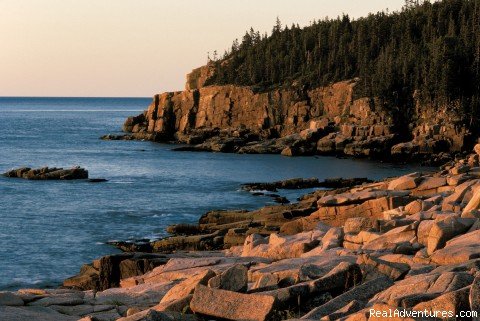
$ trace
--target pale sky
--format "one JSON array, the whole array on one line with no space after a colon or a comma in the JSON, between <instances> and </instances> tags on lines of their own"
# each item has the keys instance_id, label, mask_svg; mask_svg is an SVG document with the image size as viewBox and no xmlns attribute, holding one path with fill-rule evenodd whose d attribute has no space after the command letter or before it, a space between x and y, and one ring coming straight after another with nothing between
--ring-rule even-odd
<instances>
[{"instance_id":1,"label":"pale sky","mask_svg":"<svg viewBox=\"0 0 480 321\"><path fill-rule=\"evenodd\" d=\"M216 50L220 53L231 46L233 40L242 36L251 27L262 32L270 31L278 15L284 24L298 23L302 26L308 25L310 21L327 16L334 17L343 13L356 17L386 9L394 12L402 7L405 0L183 0L0 0L0 96L66 96L149 97L158 92L183 90L186 72L207 62L207 52Z\"/></svg>"}]
</instances>

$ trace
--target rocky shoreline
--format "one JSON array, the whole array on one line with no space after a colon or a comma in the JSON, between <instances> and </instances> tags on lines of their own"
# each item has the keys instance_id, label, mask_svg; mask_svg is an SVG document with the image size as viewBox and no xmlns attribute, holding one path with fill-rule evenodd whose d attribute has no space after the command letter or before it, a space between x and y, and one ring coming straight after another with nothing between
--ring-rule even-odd
<instances>
[{"instance_id":1,"label":"rocky shoreline","mask_svg":"<svg viewBox=\"0 0 480 321\"><path fill-rule=\"evenodd\" d=\"M0 314L3 320L118 320L122 321L155 320L208 320L217 319L262 321L296 319L315 320L376 320L369 310L386 311L397 309L403 311L480 311L480 155L476 152L463 159L450 162L434 173L414 173L377 182L358 181L336 182L344 185L315 191L302 197L294 204L269 206L253 211L212 211L204 214L194 226L179 225L170 227L171 238L140 244L117 244L125 253L107 256L83 266L78 276L65 280L63 288L54 290L25 289L14 292L0 292ZM266 187L272 189L289 183L276 182L271 184L252 184L244 188ZM320 184L313 180L297 180L298 184ZM422 318L399 318L398 320L417 320Z\"/></svg>"},{"instance_id":2,"label":"rocky shoreline","mask_svg":"<svg viewBox=\"0 0 480 321\"><path fill-rule=\"evenodd\" d=\"M389 106L377 98L362 97L356 88L360 79L352 79L317 88L281 88L265 92L255 92L252 88L232 85L215 86L204 86L213 75L209 65L198 68L188 75L185 90L180 92L171 92L155 95L151 104L142 114L128 118L123 125L124 134L110 134L100 137L105 140L145 140L157 142L181 144L186 146L173 148L177 151L200 151L247 154L280 154L287 156L331 155L361 158L365 157L393 162L407 162L418 161L430 166L439 166L457 157L464 157L475 143L472 133L460 114L449 105L433 106L419 99L418 94L414 98L415 106L411 112L402 114L400 106Z\"/></svg>"}]
</instances>

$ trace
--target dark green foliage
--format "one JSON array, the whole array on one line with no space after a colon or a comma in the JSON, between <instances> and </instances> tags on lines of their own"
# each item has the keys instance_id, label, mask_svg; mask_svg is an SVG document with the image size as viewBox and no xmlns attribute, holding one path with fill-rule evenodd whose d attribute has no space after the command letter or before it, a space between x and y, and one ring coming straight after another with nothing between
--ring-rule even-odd
<instances>
[{"instance_id":1,"label":"dark green foliage","mask_svg":"<svg viewBox=\"0 0 480 321\"><path fill-rule=\"evenodd\" d=\"M476 116L479 108L480 76L480 0L445 0L433 3L425 2L418 4L410 0L401 12L371 14L367 17L352 20L347 16L313 22L310 26L302 29L297 25L283 27L279 19L275 25L270 36L260 34L252 29L246 33L241 42L235 41L230 51L225 54L223 59L215 61L217 73L207 84L231 84L251 86L255 89L263 91L278 87L312 88L343 80L359 77L359 95L381 98L391 106L405 108L412 105L415 90L423 100L435 104L442 104L457 100L463 108L463 115Z\"/></svg>"}]
</instances>

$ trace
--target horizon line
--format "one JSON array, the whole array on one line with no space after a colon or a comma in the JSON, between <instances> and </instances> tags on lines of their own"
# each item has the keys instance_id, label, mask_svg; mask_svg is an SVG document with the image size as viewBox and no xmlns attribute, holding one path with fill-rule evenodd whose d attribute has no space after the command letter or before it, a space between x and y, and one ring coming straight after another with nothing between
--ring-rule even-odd
<instances>
[{"instance_id":1,"label":"horizon line","mask_svg":"<svg viewBox=\"0 0 480 321\"><path fill-rule=\"evenodd\" d=\"M1 96L0 94L0 99L3 98L79 98L77 99L86 98L102 98L109 99L107 98L128 99L133 99L137 98L140 99L144 99L149 98L147 99L152 99L153 96Z\"/></svg>"}]
</instances>

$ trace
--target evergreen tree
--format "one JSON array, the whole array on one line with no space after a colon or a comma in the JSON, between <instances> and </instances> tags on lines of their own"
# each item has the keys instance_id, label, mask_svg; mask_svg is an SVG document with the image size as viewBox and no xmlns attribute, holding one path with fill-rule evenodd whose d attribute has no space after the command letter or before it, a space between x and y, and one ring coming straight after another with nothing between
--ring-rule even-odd
<instances>
[{"instance_id":1,"label":"evergreen tree","mask_svg":"<svg viewBox=\"0 0 480 321\"><path fill-rule=\"evenodd\" d=\"M381 12L354 20L346 15L333 19L327 18L315 21L309 26L302 29L297 25L285 28L278 17L270 36L262 35L252 28L245 33L241 43L236 39L225 57L213 63L217 71L207 84L232 84L252 86L257 90L269 90L276 87L296 85L311 88L358 77L357 94L364 96L381 98L389 105L404 109L407 114L413 105L414 92L422 99L437 103L458 102L454 105L461 105L465 114L473 123L480 115L480 0L446 0L434 2L407 0L405 10L391 13Z\"/></svg>"}]
</instances>

